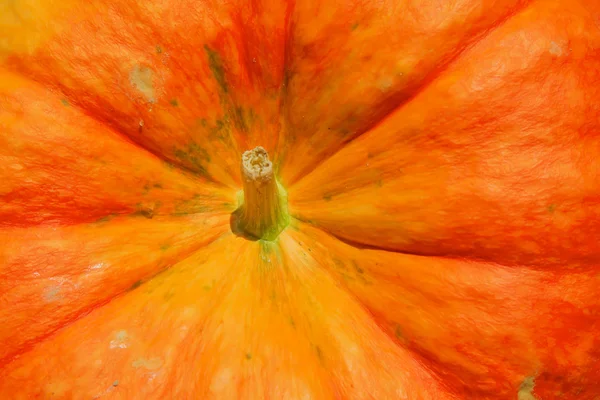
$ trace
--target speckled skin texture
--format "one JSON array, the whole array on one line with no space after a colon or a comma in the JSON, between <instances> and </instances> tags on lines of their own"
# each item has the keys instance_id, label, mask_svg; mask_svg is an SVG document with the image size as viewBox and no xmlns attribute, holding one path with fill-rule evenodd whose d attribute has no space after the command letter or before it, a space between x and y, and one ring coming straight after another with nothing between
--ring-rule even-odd
<instances>
[{"instance_id":1,"label":"speckled skin texture","mask_svg":"<svg viewBox=\"0 0 600 400\"><path fill-rule=\"evenodd\" d=\"M228 399L600 400L600 0L224 0L63 0L5 0L0 2L0 399ZM250 240L231 231L231 222L241 191L240 161L243 151L264 146L289 199L290 225L273 241Z\"/></svg>"}]
</instances>

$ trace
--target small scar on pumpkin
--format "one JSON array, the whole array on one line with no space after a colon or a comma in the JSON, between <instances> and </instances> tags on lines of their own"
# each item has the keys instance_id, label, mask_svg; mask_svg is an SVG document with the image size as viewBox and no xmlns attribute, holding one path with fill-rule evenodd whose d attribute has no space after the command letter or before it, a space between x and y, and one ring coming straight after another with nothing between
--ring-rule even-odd
<instances>
[{"instance_id":1,"label":"small scar on pumpkin","mask_svg":"<svg viewBox=\"0 0 600 400\"><path fill-rule=\"evenodd\" d=\"M112 384L113 387L115 387L119 385L119 380L115 380Z\"/></svg>"},{"instance_id":2,"label":"small scar on pumpkin","mask_svg":"<svg viewBox=\"0 0 600 400\"><path fill-rule=\"evenodd\" d=\"M351 26L351 30L353 31L357 29L359 25L359 23L355 23Z\"/></svg>"},{"instance_id":3,"label":"small scar on pumpkin","mask_svg":"<svg viewBox=\"0 0 600 400\"><path fill-rule=\"evenodd\" d=\"M557 207L556 204L550 204L548 207L548 211L549 213L553 213L555 212Z\"/></svg>"},{"instance_id":4,"label":"small scar on pumpkin","mask_svg":"<svg viewBox=\"0 0 600 400\"><path fill-rule=\"evenodd\" d=\"M245 358L248 360L252 359L252 355L250 353L246 353Z\"/></svg>"},{"instance_id":5,"label":"small scar on pumpkin","mask_svg":"<svg viewBox=\"0 0 600 400\"><path fill-rule=\"evenodd\" d=\"M142 358L140 358L132 362L132 366L137 369L138 368L143 368L147 370L155 370L159 369L162 365L163 363L161 359L157 357L148 359Z\"/></svg>"},{"instance_id":6,"label":"small scar on pumpkin","mask_svg":"<svg viewBox=\"0 0 600 400\"><path fill-rule=\"evenodd\" d=\"M129 75L130 84L142 94L146 99L148 101L152 103L155 101L155 91L153 83L153 72L150 68L139 65L134 66Z\"/></svg>"},{"instance_id":7,"label":"small scar on pumpkin","mask_svg":"<svg viewBox=\"0 0 600 400\"><path fill-rule=\"evenodd\" d=\"M62 100L61 98L61 103L65 106L69 106L70 104L68 100L63 98Z\"/></svg>"},{"instance_id":8,"label":"small scar on pumpkin","mask_svg":"<svg viewBox=\"0 0 600 400\"><path fill-rule=\"evenodd\" d=\"M58 300L60 300L60 288L57 286L52 286L47 289L44 294L44 299L48 302L54 302Z\"/></svg>"},{"instance_id":9,"label":"small scar on pumpkin","mask_svg":"<svg viewBox=\"0 0 600 400\"><path fill-rule=\"evenodd\" d=\"M526 377L522 383L518 391L518 395L517 400L539 400L535 395L534 397L533 391L535 386L534 377Z\"/></svg>"},{"instance_id":10,"label":"small scar on pumpkin","mask_svg":"<svg viewBox=\"0 0 600 400\"><path fill-rule=\"evenodd\" d=\"M170 104L175 107L177 107L179 105L178 100L174 98L175 99L171 99L170 102Z\"/></svg>"},{"instance_id":11,"label":"small scar on pumpkin","mask_svg":"<svg viewBox=\"0 0 600 400\"><path fill-rule=\"evenodd\" d=\"M157 54L161 54L163 51L162 47L158 45L155 48Z\"/></svg>"}]
</instances>

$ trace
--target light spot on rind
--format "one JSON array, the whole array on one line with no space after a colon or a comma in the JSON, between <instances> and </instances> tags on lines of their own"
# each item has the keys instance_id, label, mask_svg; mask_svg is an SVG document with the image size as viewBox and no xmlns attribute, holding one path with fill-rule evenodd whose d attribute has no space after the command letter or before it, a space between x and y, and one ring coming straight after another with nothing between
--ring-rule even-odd
<instances>
[{"instance_id":1,"label":"light spot on rind","mask_svg":"<svg viewBox=\"0 0 600 400\"><path fill-rule=\"evenodd\" d=\"M52 287L48 287L44 293L44 299L48 302L54 302L60 299L60 287L56 286L50 286Z\"/></svg>"},{"instance_id":2,"label":"light spot on rind","mask_svg":"<svg viewBox=\"0 0 600 400\"><path fill-rule=\"evenodd\" d=\"M378 87L380 91L385 92L389 91L393 86L394 83L394 79L390 77L386 77L381 79L378 83Z\"/></svg>"},{"instance_id":3,"label":"light spot on rind","mask_svg":"<svg viewBox=\"0 0 600 400\"><path fill-rule=\"evenodd\" d=\"M520 386L517 399L520 400L539 400L534 396L533 392L535 384L534 379L533 377L527 377Z\"/></svg>"},{"instance_id":4,"label":"light spot on rind","mask_svg":"<svg viewBox=\"0 0 600 400\"><path fill-rule=\"evenodd\" d=\"M211 391L215 393L221 392L224 388L231 387L234 378L234 374L232 370L228 368L224 368L216 373L213 377L210 387Z\"/></svg>"},{"instance_id":5,"label":"light spot on rind","mask_svg":"<svg viewBox=\"0 0 600 400\"><path fill-rule=\"evenodd\" d=\"M549 50L550 54L557 56L562 56L564 52L564 50L562 45L558 43L553 41L554 42L551 42Z\"/></svg>"},{"instance_id":6,"label":"light spot on rind","mask_svg":"<svg viewBox=\"0 0 600 400\"><path fill-rule=\"evenodd\" d=\"M117 331L115 335L113 341L112 339L110 343L110 347L111 349L118 348L127 348L129 339L127 331L123 330L119 330L121 331Z\"/></svg>"},{"instance_id":7,"label":"light spot on rind","mask_svg":"<svg viewBox=\"0 0 600 400\"><path fill-rule=\"evenodd\" d=\"M150 68L139 65L135 65L131 71L129 77L130 82L133 87L143 94L147 101L154 103L155 101L155 92L153 82L153 72Z\"/></svg>"},{"instance_id":8,"label":"light spot on rind","mask_svg":"<svg viewBox=\"0 0 600 400\"><path fill-rule=\"evenodd\" d=\"M159 369L162 365L163 363L161 359L157 357L148 359L142 358L140 358L132 362L132 366L135 368L143 368L149 370L155 370Z\"/></svg>"}]
</instances>

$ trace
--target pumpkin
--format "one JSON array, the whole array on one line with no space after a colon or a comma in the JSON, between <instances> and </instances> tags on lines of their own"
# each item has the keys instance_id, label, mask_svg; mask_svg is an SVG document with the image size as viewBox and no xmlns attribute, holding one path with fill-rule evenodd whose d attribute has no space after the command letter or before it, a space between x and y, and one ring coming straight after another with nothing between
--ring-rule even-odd
<instances>
[{"instance_id":1,"label":"pumpkin","mask_svg":"<svg viewBox=\"0 0 600 400\"><path fill-rule=\"evenodd\" d=\"M63 0L10 0L0 7L0 399L567 399L600 399L600 4L598 0L457 0L298 0L294 1L244 0Z\"/></svg>"}]
</instances>

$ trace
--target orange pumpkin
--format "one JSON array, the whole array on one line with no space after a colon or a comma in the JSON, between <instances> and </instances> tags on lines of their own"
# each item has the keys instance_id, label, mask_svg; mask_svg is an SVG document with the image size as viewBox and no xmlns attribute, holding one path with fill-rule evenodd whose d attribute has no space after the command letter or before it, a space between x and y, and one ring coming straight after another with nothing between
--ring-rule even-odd
<instances>
[{"instance_id":1,"label":"orange pumpkin","mask_svg":"<svg viewBox=\"0 0 600 400\"><path fill-rule=\"evenodd\" d=\"M0 399L545 399L598 400L600 396L600 0L380 0L198 0L4 0L0 8Z\"/></svg>"}]
</instances>

